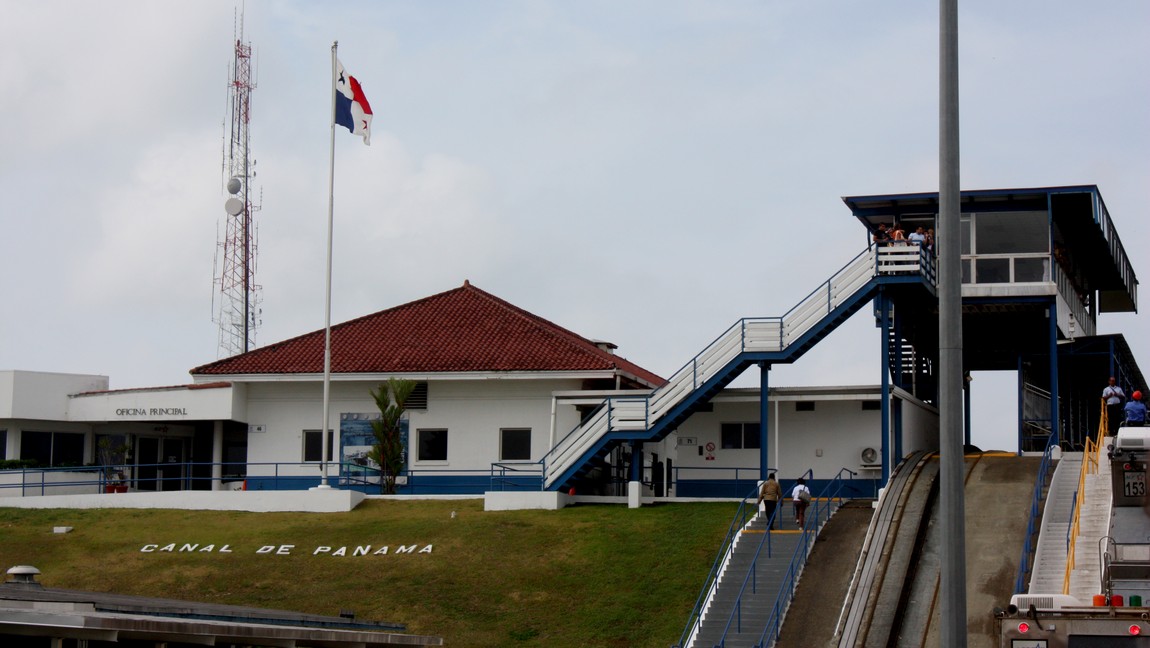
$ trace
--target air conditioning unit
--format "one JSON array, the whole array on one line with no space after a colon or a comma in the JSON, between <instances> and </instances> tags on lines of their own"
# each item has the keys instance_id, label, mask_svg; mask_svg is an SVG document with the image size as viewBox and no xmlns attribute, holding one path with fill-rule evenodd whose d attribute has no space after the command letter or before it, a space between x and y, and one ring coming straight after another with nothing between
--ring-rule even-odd
<instances>
[{"instance_id":1,"label":"air conditioning unit","mask_svg":"<svg viewBox=\"0 0 1150 648\"><path fill-rule=\"evenodd\" d=\"M1030 606L1034 605L1037 611L1055 611L1067 608L1075 608L1086 607L1077 599L1071 596L1062 594L1017 594L1011 597L1011 603L1017 610L1024 611L1028 610Z\"/></svg>"},{"instance_id":2,"label":"air conditioning unit","mask_svg":"<svg viewBox=\"0 0 1150 648\"><path fill-rule=\"evenodd\" d=\"M881 462L879 454L875 448L867 447L862 450L860 454L860 461L863 468L877 468L881 467Z\"/></svg>"}]
</instances>

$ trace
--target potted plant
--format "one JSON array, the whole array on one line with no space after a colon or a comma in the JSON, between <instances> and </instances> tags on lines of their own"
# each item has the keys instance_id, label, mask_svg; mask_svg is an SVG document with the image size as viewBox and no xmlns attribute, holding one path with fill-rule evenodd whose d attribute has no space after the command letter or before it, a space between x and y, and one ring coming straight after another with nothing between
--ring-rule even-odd
<instances>
[{"instance_id":1,"label":"potted plant","mask_svg":"<svg viewBox=\"0 0 1150 648\"><path fill-rule=\"evenodd\" d=\"M123 493L128 491L126 469L130 448L126 437L120 436L102 436L97 444L97 453L99 462L105 478L104 493Z\"/></svg>"}]
</instances>

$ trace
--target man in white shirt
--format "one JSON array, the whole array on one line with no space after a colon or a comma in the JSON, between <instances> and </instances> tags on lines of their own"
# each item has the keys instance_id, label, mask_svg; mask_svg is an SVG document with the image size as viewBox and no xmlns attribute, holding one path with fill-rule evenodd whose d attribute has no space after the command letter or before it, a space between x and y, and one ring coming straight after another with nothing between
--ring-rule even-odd
<instances>
[{"instance_id":1,"label":"man in white shirt","mask_svg":"<svg viewBox=\"0 0 1150 648\"><path fill-rule=\"evenodd\" d=\"M924 227L918 226L915 231L908 236L908 241L913 244L920 246L920 247L924 245L926 239Z\"/></svg>"},{"instance_id":2,"label":"man in white shirt","mask_svg":"<svg viewBox=\"0 0 1150 648\"><path fill-rule=\"evenodd\" d=\"M1109 377L1108 386L1102 391L1102 397L1105 401L1108 420L1108 432L1110 436L1115 436L1124 417L1123 408L1123 404L1125 400L1125 395L1121 387L1117 385L1115 377Z\"/></svg>"}]
</instances>

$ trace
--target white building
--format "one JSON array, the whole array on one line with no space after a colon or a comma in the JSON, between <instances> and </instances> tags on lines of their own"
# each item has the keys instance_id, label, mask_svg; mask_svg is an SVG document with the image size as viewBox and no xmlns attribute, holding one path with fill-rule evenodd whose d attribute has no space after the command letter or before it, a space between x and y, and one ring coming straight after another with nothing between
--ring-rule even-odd
<instances>
[{"instance_id":1,"label":"white building","mask_svg":"<svg viewBox=\"0 0 1150 648\"><path fill-rule=\"evenodd\" d=\"M119 464L125 486L138 491L245 488L252 490L302 489L318 484L325 471L332 485L378 492L377 480L362 460L376 408L371 392L392 376L413 380L419 385L408 405L407 466L399 492L413 494L476 494L494 490L541 490L541 460L607 396L645 395L666 381L614 353L614 345L590 340L525 311L465 282L462 287L333 326L329 426L329 463L323 460L322 411L324 331L320 330L192 369L192 385L108 391L108 377L16 371L0 371L0 459L33 461L60 469L102 463ZM624 495L633 477L631 459L640 458L646 496L742 496L760 479L759 389L726 389L661 441L614 446L571 483L580 494ZM881 389L876 386L769 390L769 467L788 480L810 472L816 484L843 472L858 495L873 496L881 478ZM902 410L898 446L903 452L937 447L937 411L897 389L892 396ZM109 462L101 448L128 449ZM29 491L23 488L0 488L0 494L12 496ZM84 488L107 488L100 478Z\"/></svg>"}]
</instances>

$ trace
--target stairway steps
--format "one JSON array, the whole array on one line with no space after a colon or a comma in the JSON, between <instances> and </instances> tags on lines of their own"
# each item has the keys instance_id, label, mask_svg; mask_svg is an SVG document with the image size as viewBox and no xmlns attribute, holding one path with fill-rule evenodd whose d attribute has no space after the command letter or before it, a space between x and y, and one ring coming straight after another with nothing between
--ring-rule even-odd
<instances>
[{"instance_id":1,"label":"stairway steps","mask_svg":"<svg viewBox=\"0 0 1150 648\"><path fill-rule=\"evenodd\" d=\"M752 520L744 529L724 567L692 644L693 648L707 648L721 644L726 648L755 647L767 623L771 621L780 592L789 579L790 564L796 549L805 536L792 531L785 532L775 531L765 536L766 520L761 515ZM747 578L752 568L755 572L753 593ZM732 614L741 604L740 615L732 621ZM771 550L768 556L765 542L769 541ZM724 637L729 624L731 629ZM734 631L738 626L743 632ZM746 582L747 588L740 593Z\"/></svg>"}]
</instances>

